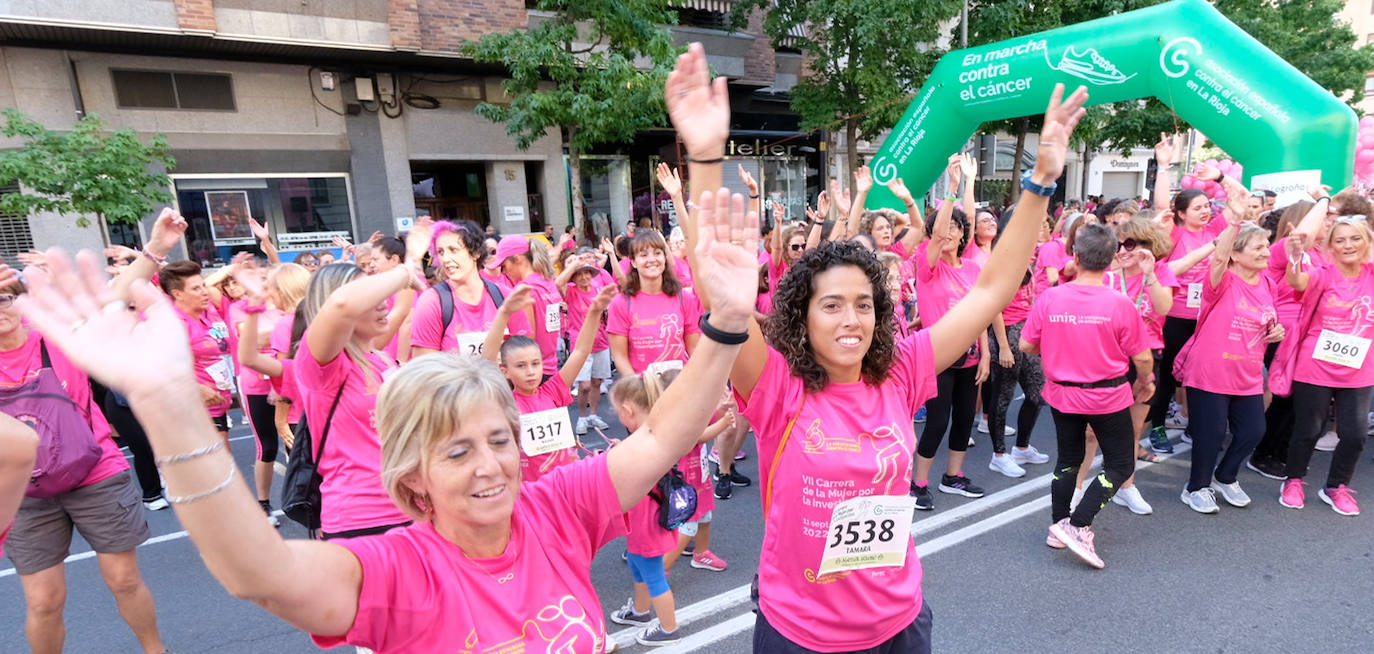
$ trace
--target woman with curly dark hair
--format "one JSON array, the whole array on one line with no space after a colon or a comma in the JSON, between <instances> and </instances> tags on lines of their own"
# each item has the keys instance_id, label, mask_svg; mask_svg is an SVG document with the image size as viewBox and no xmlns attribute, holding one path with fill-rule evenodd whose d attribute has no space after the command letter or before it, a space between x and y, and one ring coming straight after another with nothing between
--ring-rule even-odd
<instances>
[{"instance_id":1,"label":"woman with curly dark hair","mask_svg":"<svg viewBox=\"0 0 1374 654\"><path fill-rule=\"evenodd\" d=\"M1062 85L1050 99L1036 167L1022 182L1029 189L1008 226L997 255L960 301L936 324L899 340L894 336L893 303L887 288L887 271L874 255L853 242L827 243L805 253L779 281L766 331L754 322L730 376L740 412L753 423L758 445L766 527L758 574L759 610L753 638L755 653L873 650L898 653L930 652L931 618L920 588L922 572L909 531L913 500L906 494L916 440L911 416L936 393L936 374L960 360L1012 297L1028 265L1050 194L1063 166L1069 136L1082 114L1087 91L1080 89L1061 103ZM729 123L702 129L723 143ZM718 151L689 143L689 151L717 156Z\"/></svg>"}]
</instances>

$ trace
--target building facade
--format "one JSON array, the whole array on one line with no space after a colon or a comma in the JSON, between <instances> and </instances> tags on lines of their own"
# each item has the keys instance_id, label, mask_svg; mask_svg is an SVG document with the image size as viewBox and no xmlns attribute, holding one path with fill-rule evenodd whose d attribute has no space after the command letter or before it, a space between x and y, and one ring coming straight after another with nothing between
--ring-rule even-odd
<instances>
[{"instance_id":1,"label":"building facade","mask_svg":"<svg viewBox=\"0 0 1374 654\"><path fill-rule=\"evenodd\" d=\"M471 219L508 234L560 229L569 221L568 170L560 136L552 132L522 152L500 126L474 113L480 102L503 102L502 71L458 56L460 46L489 32L518 29L547 18L523 0L87 0L51 3L0 0L0 107L15 107L53 130L68 129L80 115L97 114L112 128L131 128L144 138L166 134L177 162L170 172L175 205L191 223L184 255L214 266L252 243L245 229L247 216L268 224L285 255L326 247L334 235L364 241L375 231L397 233L418 214ZM763 174L767 189L790 198L819 183L818 154L805 161L775 160L773 142L795 157L807 135L797 134L786 102L769 102L795 83L801 57L772 48L757 16L743 32L725 30L731 0L674 0L682 25L672 28L676 42L704 41L714 70L730 78L738 131L736 159ZM671 130L647 132L630 145L608 145L595 151L582 181L586 203L621 228L645 203L652 217L661 214L650 169L660 160L677 161ZM35 247L99 248L107 243L139 244L149 231L151 216L137 226L98 224L79 229L73 216L0 217L0 256Z\"/></svg>"}]
</instances>

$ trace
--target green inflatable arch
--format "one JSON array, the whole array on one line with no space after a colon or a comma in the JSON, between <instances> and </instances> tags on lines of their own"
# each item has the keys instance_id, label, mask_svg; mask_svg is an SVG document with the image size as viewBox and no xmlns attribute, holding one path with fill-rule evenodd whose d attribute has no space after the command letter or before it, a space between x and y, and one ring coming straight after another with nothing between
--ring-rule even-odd
<instances>
[{"instance_id":1,"label":"green inflatable arch","mask_svg":"<svg viewBox=\"0 0 1374 654\"><path fill-rule=\"evenodd\" d=\"M1357 133L1357 118L1348 106L1255 40L1203 0L1176 0L1163 4L945 55L869 165L876 183L866 202L870 208L902 206L882 183L900 176L913 191L929 188L945 169L948 155L959 150L983 122L1042 113L1055 84L1088 87L1091 105L1156 96L1242 164L1247 178L1260 174L1319 170L1321 182L1339 188L1351 182Z\"/></svg>"}]
</instances>

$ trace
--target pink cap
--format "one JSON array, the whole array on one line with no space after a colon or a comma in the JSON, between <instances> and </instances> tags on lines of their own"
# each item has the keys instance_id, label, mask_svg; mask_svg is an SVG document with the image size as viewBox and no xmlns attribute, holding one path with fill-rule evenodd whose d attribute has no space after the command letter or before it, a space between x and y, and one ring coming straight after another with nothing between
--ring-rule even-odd
<instances>
[{"instance_id":1,"label":"pink cap","mask_svg":"<svg viewBox=\"0 0 1374 654\"><path fill-rule=\"evenodd\" d=\"M490 270L498 269L505 260L513 255L528 253L530 249L529 241L526 237L518 235L509 235L502 238L498 244L495 256L486 264L486 268Z\"/></svg>"}]
</instances>

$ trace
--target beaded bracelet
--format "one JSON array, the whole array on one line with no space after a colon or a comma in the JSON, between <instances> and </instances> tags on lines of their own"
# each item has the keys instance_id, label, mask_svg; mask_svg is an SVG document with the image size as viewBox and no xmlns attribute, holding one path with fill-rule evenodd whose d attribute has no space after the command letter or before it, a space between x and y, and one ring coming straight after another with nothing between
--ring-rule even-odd
<instances>
[{"instance_id":1,"label":"beaded bracelet","mask_svg":"<svg viewBox=\"0 0 1374 654\"><path fill-rule=\"evenodd\" d=\"M158 468L199 458L223 449L224 445L223 441L218 441L210 445L185 453L155 459L155 464Z\"/></svg>"}]
</instances>

